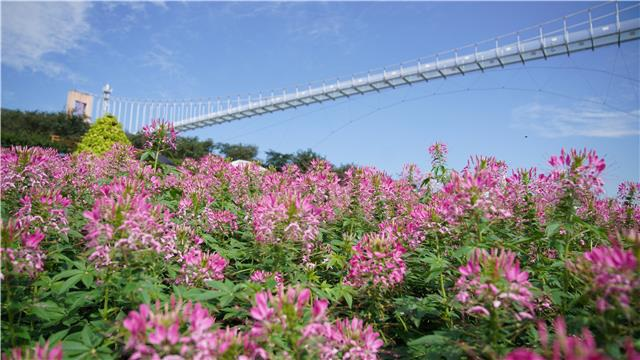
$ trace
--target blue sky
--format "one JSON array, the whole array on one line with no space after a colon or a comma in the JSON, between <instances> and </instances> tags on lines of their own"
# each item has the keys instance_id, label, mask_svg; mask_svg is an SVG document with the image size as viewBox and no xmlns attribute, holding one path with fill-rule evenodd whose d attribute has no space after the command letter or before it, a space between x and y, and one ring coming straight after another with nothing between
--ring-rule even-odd
<instances>
[{"instance_id":1,"label":"blue sky","mask_svg":"<svg viewBox=\"0 0 640 360\"><path fill-rule=\"evenodd\" d=\"M106 82L111 84L116 96L150 99L196 99L235 96L341 76L421 57L489 38L589 7L595 2L376 2L310 3L134 2L120 3L95 2L35 3L2 1L2 107L55 112L63 109L68 89L76 89L97 93ZM406 162L428 167L427 146L437 140L449 144L451 167L460 168L472 154L494 155L514 167L536 166L546 171L548 157L563 148L595 148L609 163L605 175L608 193L613 194L619 181L640 180L639 43L635 42L575 54L479 74L473 74L268 115L184 133L189 136L258 145L262 152L271 149L286 153L310 147L333 162L376 166L396 176Z\"/></svg>"}]
</instances>

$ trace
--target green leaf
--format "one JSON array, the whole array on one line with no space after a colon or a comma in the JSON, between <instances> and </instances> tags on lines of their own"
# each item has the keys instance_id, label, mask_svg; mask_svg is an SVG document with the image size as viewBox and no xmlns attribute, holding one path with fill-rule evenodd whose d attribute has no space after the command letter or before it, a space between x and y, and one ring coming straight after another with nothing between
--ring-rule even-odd
<instances>
[{"instance_id":1,"label":"green leaf","mask_svg":"<svg viewBox=\"0 0 640 360\"><path fill-rule=\"evenodd\" d=\"M92 273L85 273L82 277L82 281L86 288L91 288L93 284L94 286L94 278Z\"/></svg>"},{"instance_id":2,"label":"green leaf","mask_svg":"<svg viewBox=\"0 0 640 360\"><path fill-rule=\"evenodd\" d=\"M352 296L348 291L344 291L342 295L343 295L343 297L347 303L350 309L352 306L353 299Z\"/></svg>"},{"instance_id":3,"label":"green leaf","mask_svg":"<svg viewBox=\"0 0 640 360\"><path fill-rule=\"evenodd\" d=\"M82 343L89 347L95 347L100 344L102 337L94 332L88 324L87 325L86 324L81 332Z\"/></svg>"},{"instance_id":4,"label":"green leaf","mask_svg":"<svg viewBox=\"0 0 640 360\"><path fill-rule=\"evenodd\" d=\"M58 321L62 319L65 315L64 309L52 301L47 301L32 305L31 309L31 313L41 319L47 321Z\"/></svg>"},{"instance_id":5,"label":"green leaf","mask_svg":"<svg viewBox=\"0 0 640 360\"><path fill-rule=\"evenodd\" d=\"M75 269L71 269L69 270L63 271L54 276L53 279L55 281L71 277L79 274L83 274L84 272L83 270Z\"/></svg>"},{"instance_id":6,"label":"green leaf","mask_svg":"<svg viewBox=\"0 0 640 360\"><path fill-rule=\"evenodd\" d=\"M67 279L64 283L56 292L59 296L60 295L66 292L72 287L76 285L81 280L84 275L85 274L82 273L74 275L73 276Z\"/></svg>"},{"instance_id":7,"label":"green leaf","mask_svg":"<svg viewBox=\"0 0 640 360\"><path fill-rule=\"evenodd\" d=\"M51 335L48 340L50 343L51 344L55 344L59 342L68 334L69 330L70 329L64 329L64 330L57 332Z\"/></svg>"},{"instance_id":8,"label":"green leaf","mask_svg":"<svg viewBox=\"0 0 640 360\"><path fill-rule=\"evenodd\" d=\"M89 352L91 348L77 341L65 340L62 345L63 345L63 352L65 356L75 356Z\"/></svg>"},{"instance_id":9,"label":"green leaf","mask_svg":"<svg viewBox=\"0 0 640 360\"><path fill-rule=\"evenodd\" d=\"M556 234L557 234L561 226L561 223L555 222L551 223L546 227L545 235L548 237L551 237Z\"/></svg>"},{"instance_id":10,"label":"green leaf","mask_svg":"<svg viewBox=\"0 0 640 360\"><path fill-rule=\"evenodd\" d=\"M426 346L439 345L444 344L450 342L450 339L444 336L440 335L428 335L412 340L407 344L412 347L421 346Z\"/></svg>"}]
</instances>

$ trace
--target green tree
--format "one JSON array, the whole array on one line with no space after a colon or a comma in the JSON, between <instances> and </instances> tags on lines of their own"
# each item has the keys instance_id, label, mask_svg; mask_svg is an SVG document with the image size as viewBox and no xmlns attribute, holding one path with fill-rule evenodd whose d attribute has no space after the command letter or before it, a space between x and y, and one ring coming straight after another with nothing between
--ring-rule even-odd
<instances>
[{"instance_id":1,"label":"green tree","mask_svg":"<svg viewBox=\"0 0 640 360\"><path fill-rule=\"evenodd\" d=\"M110 150L115 143L118 143L130 145L131 144L116 117L110 114L104 115L104 117L97 119L95 123L83 137L77 148L77 152L83 152L87 151L97 154L102 154Z\"/></svg>"},{"instance_id":2,"label":"green tree","mask_svg":"<svg viewBox=\"0 0 640 360\"><path fill-rule=\"evenodd\" d=\"M251 161L255 160L258 153L258 147L254 145L234 144L222 143L214 144L214 148L222 155L228 158L235 160L244 160Z\"/></svg>"},{"instance_id":3,"label":"green tree","mask_svg":"<svg viewBox=\"0 0 640 360\"><path fill-rule=\"evenodd\" d=\"M311 162L315 159L324 160L324 157L316 153L310 149L305 150L298 150L295 154L281 153L272 150L266 151L266 156L265 165L280 170L285 166L289 164L294 164L298 166L302 172L306 172L310 168Z\"/></svg>"},{"instance_id":4,"label":"green tree","mask_svg":"<svg viewBox=\"0 0 640 360\"><path fill-rule=\"evenodd\" d=\"M196 137L178 137L176 145L176 150L169 152L169 157L173 160L181 160L188 158L199 159L208 154L213 150L214 146L213 142L209 139L205 140L200 140Z\"/></svg>"},{"instance_id":5,"label":"green tree","mask_svg":"<svg viewBox=\"0 0 640 360\"><path fill-rule=\"evenodd\" d=\"M73 152L81 138L87 131L90 126L82 117L70 115L63 112L54 112L24 111L8 109L1 109L1 142L2 146L13 146L11 145L50 147L56 149L61 152L68 153ZM54 135L58 138L56 139L51 137Z\"/></svg>"},{"instance_id":6,"label":"green tree","mask_svg":"<svg viewBox=\"0 0 640 360\"><path fill-rule=\"evenodd\" d=\"M290 154L277 152L273 150L268 150L266 154L265 166L274 168L280 171L283 167L292 162L294 155Z\"/></svg>"},{"instance_id":7,"label":"green tree","mask_svg":"<svg viewBox=\"0 0 640 360\"><path fill-rule=\"evenodd\" d=\"M310 149L305 150L299 150L293 157L292 162L299 167L301 171L306 172L311 166L311 162L314 160L324 160L324 157L316 153Z\"/></svg>"}]
</instances>

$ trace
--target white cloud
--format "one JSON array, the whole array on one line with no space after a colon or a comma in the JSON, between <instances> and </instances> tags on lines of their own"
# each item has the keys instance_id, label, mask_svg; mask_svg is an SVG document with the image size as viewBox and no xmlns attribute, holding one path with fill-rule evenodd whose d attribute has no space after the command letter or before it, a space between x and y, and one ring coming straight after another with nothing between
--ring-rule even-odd
<instances>
[{"instance_id":1,"label":"white cloud","mask_svg":"<svg viewBox=\"0 0 640 360\"><path fill-rule=\"evenodd\" d=\"M154 67L162 71L171 75L180 75L183 69L181 65L176 61L174 51L164 46L157 44L155 44L152 49L145 53L142 58L144 66Z\"/></svg>"},{"instance_id":2,"label":"white cloud","mask_svg":"<svg viewBox=\"0 0 640 360\"><path fill-rule=\"evenodd\" d=\"M512 127L532 130L541 136L551 138L574 136L614 138L628 136L640 136L640 109L629 112L618 111L601 104L591 103L587 105L574 104L567 106L544 105L537 103L533 103L514 109L512 114L513 122Z\"/></svg>"},{"instance_id":3,"label":"white cloud","mask_svg":"<svg viewBox=\"0 0 640 360\"><path fill-rule=\"evenodd\" d=\"M54 77L64 76L73 79L77 77L73 72L60 62L51 59L51 55L64 55L74 50L81 48L82 43L86 41L91 29L88 19L88 12L92 4L88 2L2 2L2 63L19 70L27 69L42 72L49 76Z\"/></svg>"}]
</instances>

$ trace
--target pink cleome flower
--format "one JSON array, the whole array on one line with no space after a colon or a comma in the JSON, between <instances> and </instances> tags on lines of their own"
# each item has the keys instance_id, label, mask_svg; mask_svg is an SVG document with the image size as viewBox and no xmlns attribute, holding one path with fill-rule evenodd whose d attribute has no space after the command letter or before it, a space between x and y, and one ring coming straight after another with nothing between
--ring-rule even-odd
<instances>
[{"instance_id":1,"label":"pink cleome flower","mask_svg":"<svg viewBox=\"0 0 640 360\"><path fill-rule=\"evenodd\" d=\"M281 288L274 294L263 292L256 294L254 306L249 313L254 320L254 325L250 332L255 341L272 344L271 336L278 338L297 338L296 348L305 352L307 356L314 358L329 359L376 359L378 351L384 345L379 335L370 325L366 326L362 320L355 318L338 320L334 323L327 321L328 300L316 300L311 302L311 294L309 290L290 287L287 289Z\"/></svg>"},{"instance_id":2,"label":"pink cleome flower","mask_svg":"<svg viewBox=\"0 0 640 360\"><path fill-rule=\"evenodd\" d=\"M307 266L313 267L310 256L315 247L321 221L321 210L313 205L311 197L293 193L276 194L271 193L262 197L254 207L253 212L253 226L255 233L255 238L258 243L269 244L276 244L290 242L302 244L302 262Z\"/></svg>"},{"instance_id":3,"label":"pink cleome flower","mask_svg":"<svg viewBox=\"0 0 640 360\"><path fill-rule=\"evenodd\" d=\"M93 261L97 266L122 265L125 261L124 254L134 255L138 252L150 250L166 260L173 258L176 254L176 233L171 221L171 213L161 205L153 205L150 200L150 194L145 191L142 183L134 179L122 178L114 181L110 184L102 187L92 210L84 212L84 216L88 221L85 226L87 245L92 251L89 260Z\"/></svg>"},{"instance_id":4,"label":"pink cleome flower","mask_svg":"<svg viewBox=\"0 0 640 360\"><path fill-rule=\"evenodd\" d=\"M366 234L363 237L353 249L355 253L349 262L349 273L346 280L347 284L358 287L376 286L383 289L392 287L402 282L406 271L406 266L402 257L406 250L399 242L392 231L382 231L378 233Z\"/></svg>"},{"instance_id":5,"label":"pink cleome flower","mask_svg":"<svg viewBox=\"0 0 640 360\"><path fill-rule=\"evenodd\" d=\"M446 144L441 142L435 142L435 143L429 146L428 151L430 155L434 158L444 159L448 153L448 148Z\"/></svg>"},{"instance_id":6,"label":"pink cleome flower","mask_svg":"<svg viewBox=\"0 0 640 360\"><path fill-rule=\"evenodd\" d=\"M153 309L146 304L140 305L138 311L131 311L123 322L123 326L128 332L126 349L132 352L130 359L182 358L205 359L220 358L224 356L247 359L266 358L266 354L244 334L240 333L235 329L218 330L214 328L215 320L206 309L197 303L176 301L172 295L170 302L161 307L159 300Z\"/></svg>"},{"instance_id":7,"label":"pink cleome flower","mask_svg":"<svg viewBox=\"0 0 640 360\"><path fill-rule=\"evenodd\" d=\"M534 315L534 300L531 291L531 285L528 280L528 272L520 270L520 266L516 258L516 254L510 251L493 249L490 253L482 249L477 249L467 264L459 268L461 275L455 284L458 291L456 298L461 304L465 305L467 313L484 317L489 316L491 312L501 310L511 312L513 317L519 321L526 319L532 319Z\"/></svg>"},{"instance_id":8,"label":"pink cleome flower","mask_svg":"<svg viewBox=\"0 0 640 360\"><path fill-rule=\"evenodd\" d=\"M568 335L566 329L566 325L563 318L557 318L554 322L555 337L552 343L549 342L549 335L546 326L543 322L538 322L538 332L543 352L546 356L543 356L530 349L519 348L509 353L504 360L539 360L550 359L554 360L561 359L576 359L605 360L610 359L597 349L597 345L593 336L589 330L585 328L582 332L582 337ZM632 347L628 353L629 359L635 359L631 356L634 352Z\"/></svg>"},{"instance_id":9,"label":"pink cleome flower","mask_svg":"<svg viewBox=\"0 0 640 360\"><path fill-rule=\"evenodd\" d=\"M257 283L264 283L267 279L272 278L275 280L277 285L280 286L284 286L284 279L283 275L279 272L271 273L273 272L268 272L260 270L257 270L252 273L250 277L250 281Z\"/></svg>"},{"instance_id":10,"label":"pink cleome flower","mask_svg":"<svg viewBox=\"0 0 640 360\"><path fill-rule=\"evenodd\" d=\"M619 247L597 247L585 254L574 263L569 263L568 267L583 279L587 280L591 291L598 296L595 307L601 312L613 308L620 307L624 310L629 310L632 299L640 293L640 280L638 262L632 250L625 250Z\"/></svg>"},{"instance_id":11,"label":"pink cleome flower","mask_svg":"<svg viewBox=\"0 0 640 360\"><path fill-rule=\"evenodd\" d=\"M17 222L12 219L5 223L0 220L0 224L2 228L2 247L0 247L0 255L3 272L0 273L0 280L4 278L5 273L11 273L19 275L26 275L34 279L38 274L44 270L44 261L46 257L45 253L40 247L40 243L45 237L38 227L31 233L31 228L29 224L23 223L24 228L17 224Z\"/></svg>"},{"instance_id":12,"label":"pink cleome flower","mask_svg":"<svg viewBox=\"0 0 640 360\"><path fill-rule=\"evenodd\" d=\"M3 354L2 359L5 360L61 360L63 356L62 344L60 343L55 346L50 348L48 340L42 347L40 344L36 344L34 348L30 349L24 350L20 348L16 348L12 349L11 353L7 354Z\"/></svg>"},{"instance_id":13,"label":"pink cleome flower","mask_svg":"<svg viewBox=\"0 0 640 360\"><path fill-rule=\"evenodd\" d=\"M177 134L172 123L167 121L154 119L150 125L143 127L143 134L146 140L145 147L149 149L165 148L176 149L176 144Z\"/></svg>"},{"instance_id":14,"label":"pink cleome flower","mask_svg":"<svg viewBox=\"0 0 640 360\"><path fill-rule=\"evenodd\" d=\"M183 283L189 285L195 285L199 286L203 285L205 281L214 280L220 280L224 279L224 270L228 263L228 261L216 253L211 254L194 247L184 253L181 260L183 263L178 277L176 281L178 284Z\"/></svg>"},{"instance_id":15,"label":"pink cleome flower","mask_svg":"<svg viewBox=\"0 0 640 360\"><path fill-rule=\"evenodd\" d=\"M212 232L216 232L220 233L224 235L230 235L238 229L237 220L237 216L233 213L227 210L213 210L209 208L205 208L202 214L205 220L205 227L207 231Z\"/></svg>"},{"instance_id":16,"label":"pink cleome flower","mask_svg":"<svg viewBox=\"0 0 640 360\"><path fill-rule=\"evenodd\" d=\"M52 230L57 232L68 233L68 223L65 210L71 205L71 201L67 198L62 196L59 191L53 190L40 190L32 192L32 195L27 195L20 199L21 208L17 211L16 216L19 226L24 227L29 225L33 225L43 229L45 233Z\"/></svg>"}]
</instances>

